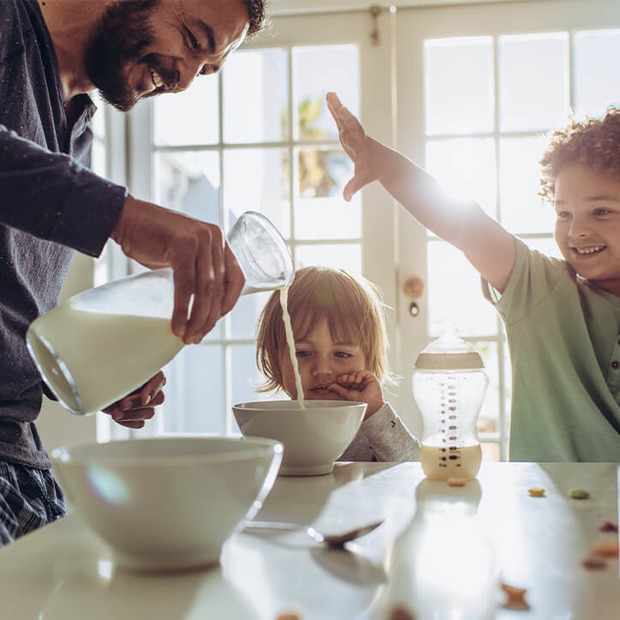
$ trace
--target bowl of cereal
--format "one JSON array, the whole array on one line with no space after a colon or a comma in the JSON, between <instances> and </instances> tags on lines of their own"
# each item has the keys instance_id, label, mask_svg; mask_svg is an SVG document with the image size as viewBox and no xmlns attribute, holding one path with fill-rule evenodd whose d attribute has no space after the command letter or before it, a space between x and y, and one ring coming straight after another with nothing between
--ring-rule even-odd
<instances>
[{"instance_id":1,"label":"bowl of cereal","mask_svg":"<svg viewBox=\"0 0 620 620\"><path fill-rule=\"evenodd\" d=\"M282 445L270 439L193 436L175 436L149 439L83 444L57 448L51 454L54 470L74 509L86 523L111 549L116 564L129 569L154 570L185 569L217 563L224 542L242 521L255 515L274 483L282 458Z\"/></svg>"},{"instance_id":2,"label":"bowl of cereal","mask_svg":"<svg viewBox=\"0 0 620 620\"><path fill-rule=\"evenodd\" d=\"M333 469L334 463L349 445L357 433L363 420L367 403L333 400L305 401L302 409L299 402L294 400L267 400L241 403L233 406L234 416L241 432L246 437L261 437L273 439L284 444L284 454L280 474L286 476L307 476L329 474Z\"/></svg>"}]
</instances>

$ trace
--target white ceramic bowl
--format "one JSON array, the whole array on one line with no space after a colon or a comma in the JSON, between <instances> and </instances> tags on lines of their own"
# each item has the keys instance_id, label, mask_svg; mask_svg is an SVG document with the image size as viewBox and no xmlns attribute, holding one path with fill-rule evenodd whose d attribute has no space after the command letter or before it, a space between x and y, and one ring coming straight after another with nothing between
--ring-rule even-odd
<instances>
[{"instance_id":1,"label":"white ceramic bowl","mask_svg":"<svg viewBox=\"0 0 620 620\"><path fill-rule=\"evenodd\" d=\"M284 454L280 474L291 476L300 476L328 474L332 471L334 462L347 448L357 433L363 419L367 404L347 401L305 401L305 409L300 409L297 401L272 400L241 403L233 406L234 415L242 434L247 437L263 437L276 440L284 444Z\"/></svg>"},{"instance_id":2,"label":"white ceramic bowl","mask_svg":"<svg viewBox=\"0 0 620 620\"><path fill-rule=\"evenodd\" d=\"M218 562L223 543L244 517L253 518L275 481L282 457L282 446L274 441L263 439L187 436L80 445L56 448L51 454L55 472L69 499L85 522L111 547L116 564L127 568L150 570L169 570L207 565Z\"/></svg>"}]
</instances>

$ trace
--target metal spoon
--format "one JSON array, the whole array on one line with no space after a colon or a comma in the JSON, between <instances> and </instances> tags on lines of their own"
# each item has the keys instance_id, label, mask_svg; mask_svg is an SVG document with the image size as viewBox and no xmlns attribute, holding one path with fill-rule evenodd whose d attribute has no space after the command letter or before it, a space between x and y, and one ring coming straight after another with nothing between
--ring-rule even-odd
<instances>
[{"instance_id":1,"label":"metal spoon","mask_svg":"<svg viewBox=\"0 0 620 620\"><path fill-rule=\"evenodd\" d=\"M348 542L367 534L380 526L384 522L381 520L376 522L337 534L327 534L320 532L313 527L300 524L281 522L251 521L244 527L243 531L262 530L295 531L305 532L310 538L319 543L323 543L336 548L343 547Z\"/></svg>"}]
</instances>

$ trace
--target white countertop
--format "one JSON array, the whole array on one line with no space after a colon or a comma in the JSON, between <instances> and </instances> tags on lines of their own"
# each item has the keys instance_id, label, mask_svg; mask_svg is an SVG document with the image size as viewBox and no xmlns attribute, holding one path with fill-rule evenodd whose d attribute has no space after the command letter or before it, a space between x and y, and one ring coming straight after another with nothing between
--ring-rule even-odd
<instances>
[{"instance_id":1,"label":"white countertop","mask_svg":"<svg viewBox=\"0 0 620 620\"><path fill-rule=\"evenodd\" d=\"M319 529L337 531L385 517L385 524L344 551L329 550L296 534L234 534L225 544L220 565L203 570L151 575L114 570L108 549L92 535L74 514L0 549L0 616L3 620L196 619L275 619L284 612L295 611L301 620L339 620L375 618L393 594L394 583L409 583L405 558L411 558L438 533L431 531L455 506L466 507L472 528L462 547L490 548L505 583L527 589L528 609L518 611L502 607L501 591L494 617L503 620L557 619L617 620L620 616L620 585L617 558L610 558L604 570L586 570L581 563L598 539L614 536L598 531L604 521L618 522L617 464L540 464L484 463L478 478L481 498L477 511L475 502L449 503L466 490L434 482L427 488L447 495L428 513L428 502L416 504L416 489L424 477L419 463L393 464L339 463L331 475L308 478L279 478L256 519L312 523ZM442 556L452 568L462 566L465 584L476 562L464 559L458 538ZM586 488L592 496L587 501L569 498L572 488ZM544 486L547 497L530 497L528 487ZM417 540L417 548L405 550L405 539ZM452 585L446 583L443 591L448 598ZM428 566L428 575L437 568Z\"/></svg>"}]
</instances>

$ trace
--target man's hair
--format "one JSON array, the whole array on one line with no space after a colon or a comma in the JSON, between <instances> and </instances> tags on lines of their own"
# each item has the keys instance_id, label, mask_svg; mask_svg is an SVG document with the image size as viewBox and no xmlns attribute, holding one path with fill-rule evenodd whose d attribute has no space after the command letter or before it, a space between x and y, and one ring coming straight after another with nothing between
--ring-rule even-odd
<instances>
[{"instance_id":1,"label":"man's hair","mask_svg":"<svg viewBox=\"0 0 620 620\"><path fill-rule=\"evenodd\" d=\"M267 25L266 9L269 0L243 0L248 12L249 18L249 27L247 35L248 37L262 31Z\"/></svg>"},{"instance_id":2,"label":"man's hair","mask_svg":"<svg viewBox=\"0 0 620 620\"><path fill-rule=\"evenodd\" d=\"M620 180L620 109L611 106L603 119L587 118L580 121L573 119L564 127L555 131L551 135L549 144L540 161L541 167L541 190L539 194L546 202L553 203L555 195L555 182L561 170L570 164L580 164L599 174Z\"/></svg>"},{"instance_id":3,"label":"man's hair","mask_svg":"<svg viewBox=\"0 0 620 620\"><path fill-rule=\"evenodd\" d=\"M321 320L326 319L333 340L354 343L360 346L366 360L366 368L381 381L387 377L387 340L382 303L378 292L368 283L363 284L344 271L320 266L310 266L298 270L288 292L288 307L295 339L303 340ZM258 391L267 391L284 388L280 356L288 354L279 291L275 291L269 299L259 318L257 329L257 346L256 357L257 365L266 378L265 382Z\"/></svg>"}]
</instances>

